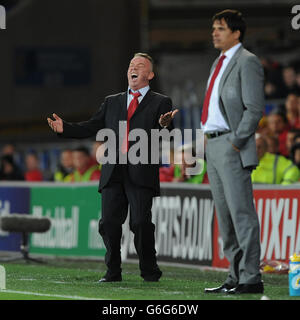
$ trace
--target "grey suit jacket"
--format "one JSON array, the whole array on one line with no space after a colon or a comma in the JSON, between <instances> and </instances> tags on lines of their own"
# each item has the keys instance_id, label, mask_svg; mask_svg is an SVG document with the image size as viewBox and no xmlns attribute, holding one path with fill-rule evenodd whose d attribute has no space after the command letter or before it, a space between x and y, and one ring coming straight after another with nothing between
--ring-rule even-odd
<instances>
[{"instance_id":1,"label":"grey suit jacket","mask_svg":"<svg viewBox=\"0 0 300 320\"><path fill-rule=\"evenodd\" d=\"M223 74L219 84L219 94L220 98L219 103L221 111L230 128L231 132L228 136L228 141L240 149L240 155L243 167L248 167L253 168L257 166L258 162L255 140L255 132L259 122L262 117L265 105L264 100L264 74L262 66L258 58L253 54L241 46L234 55L227 66ZM218 60L217 58L212 67L211 71L214 70Z\"/></svg>"}]
</instances>

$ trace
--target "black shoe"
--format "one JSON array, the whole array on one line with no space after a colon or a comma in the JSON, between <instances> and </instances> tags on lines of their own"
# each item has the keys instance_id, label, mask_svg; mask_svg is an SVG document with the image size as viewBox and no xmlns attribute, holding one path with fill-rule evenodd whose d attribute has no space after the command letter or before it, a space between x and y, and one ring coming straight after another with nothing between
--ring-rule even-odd
<instances>
[{"instance_id":1,"label":"black shoe","mask_svg":"<svg viewBox=\"0 0 300 320\"><path fill-rule=\"evenodd\" d=\"M254 284L240 284L235 288L232 289L227 292L229 294L241 294L254 293L252 294L259 293L263 293L264 291L263 281L258 283Z\"/></svg>"},{"instance_id":2,"label":"black shoe","mask_svg":"<svg viewBox=\"0 0 300 320\"><path fill-rule=\"evenodd\" d=\"M214 288L205 288L204 292L207 293L226 293L230 290L234 289L235 287L231 285L225 283L225 284L222 285L218 287Z\"/></svg>"},{"instance_id":3,"label":"black shoe","mask_svg":"<svg viewBox=\"0 0 300 320\"><path fill-rule=\"evenodd\" d=\"M160 270L156 270L153 274L144 275L141 277L143 277L145 282L158 282L161 276L162 276L162 272Z\"/></svg>"},{"instance_id":4,"label":"black shoe","mask_svg":"<svg viewBox=\"0 0 300 320\"><path fill-rule=\"evenodd\" d=\"M121 276L117 276L111 277L109 276L105 276L98 281L98 283L111 282L118 282L122 281L122 276L120 275Z\"/></svg>"}]
</instances>

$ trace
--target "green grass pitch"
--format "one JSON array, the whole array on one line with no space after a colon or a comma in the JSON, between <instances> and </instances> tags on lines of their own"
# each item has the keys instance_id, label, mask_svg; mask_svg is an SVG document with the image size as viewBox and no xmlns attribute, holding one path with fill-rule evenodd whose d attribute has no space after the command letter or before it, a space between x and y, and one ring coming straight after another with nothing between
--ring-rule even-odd
<instances>
[{"instance_id":1,"label":"green grass pitch","mask_svg":"<svg viewBox=\"0 0 300 320\"><path fill-rule=\"evenodd\" d=\"M44 264L18 262L0 263L6 270L6 290L0 290L0 300L92 300L96 299L115 300L261 300L262 294L240 295L204 294L204 287L214 287L223 283L226 277L226 273L219 271L204 270L199 268L175 267L160 265L164 276L156 283L146 282L140 277L137 263L123 263L123 282L98 284L98 280L104 275L106 269L103 261L74 261L58 259L46 259ZM272 300L285 300L300 299L300 297L290 297L288 289L288 275L264 274L263 279L265 287L265 296Z\"/></svg>"}]
</instances>

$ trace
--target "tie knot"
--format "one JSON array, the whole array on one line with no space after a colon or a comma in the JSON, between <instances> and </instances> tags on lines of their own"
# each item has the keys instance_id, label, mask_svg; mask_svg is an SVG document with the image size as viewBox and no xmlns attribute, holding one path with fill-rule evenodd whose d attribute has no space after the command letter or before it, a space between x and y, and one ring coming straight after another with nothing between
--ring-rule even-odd
<instances>
[{"instance_id":1,"label":"tie knot","mask_svg":"<svg viewBox=\"0 0 300 320\"><path fill-rule=\"evenodd\" d=\"M140 92L134 92L130 91L130 94L133 95L134 98L139 98L137 97L141 96Z\"/></svg>"},{"instance_id":2,"label":"tie knot","mask_svg":"<svg viewBox=\"0 0 300 320\"><path fill-rule=\"evenodd\" d=\"M227 56L223 54L219 59L219 61L223 61L226 57Z\"/></svg>"}]
</instances>

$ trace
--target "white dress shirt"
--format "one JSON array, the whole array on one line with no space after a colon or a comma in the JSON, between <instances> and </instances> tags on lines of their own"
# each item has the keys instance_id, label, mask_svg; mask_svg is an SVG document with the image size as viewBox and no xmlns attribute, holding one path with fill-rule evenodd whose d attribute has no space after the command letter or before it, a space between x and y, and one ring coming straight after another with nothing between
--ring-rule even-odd
<instances>
[{"instance_id":1,"label":"white dress shirt","mask_svg":"<svg viewBox=\"0 0 300 320\"><path fill-rule=\"evenodd\" d=\"M232 57L240 47L242 43L239 43L232 47L224 53L226 57L223 61L223 63L218 75L215 80L210 99L209 103L208 112L208 117L206 122L203 126L201 123L201 127L205 133L214 132L220 132L230 130L220 110L219 103L219 93L218 95L219 84L223 74ZM207 88L209 84L214 71L213 69L208 80ZM222 52L219 57L220 57L224 54Z\"/></svg>"},{"instance_id":2,"label":"white dress shirt","mask_svg":"<svg viewBox=\"0 0 300 320\"><path fill-rule=\"evenodd\" d=\"M128 91L126 92L128 92L127 103L127 110L129 106L131 101L132 101L133 97L133 95L129 93L131 92L135 93L138 92L142 95L138 97L139 104L145 96L149 90L150 88L151 87L147 86L145 87L144 87L136 91L133 90L128 87Z\"/></svg>"}]
</instances>

